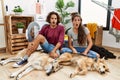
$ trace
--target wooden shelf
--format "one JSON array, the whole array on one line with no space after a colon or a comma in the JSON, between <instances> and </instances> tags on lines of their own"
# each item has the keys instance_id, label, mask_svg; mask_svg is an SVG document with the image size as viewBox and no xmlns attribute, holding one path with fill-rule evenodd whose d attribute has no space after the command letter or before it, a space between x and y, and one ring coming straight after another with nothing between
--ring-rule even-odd
<instances>
[{"instance_id":1,"label":"wooden shelf","mask_svg":"<svg viewBox=\"0 0 120 80\"><path fill-rule=\"evenodd\" d=\"M30 22L32 22L34 18L33 16L20 16L16 15L18 16L14 15L9 15L5 16L5 23L6 37L6 46L7 44L6 51L7 53L14 54L18 52L20 50L27 47L28 43L28 42L25 35L26 30ZM23 29L23 33L21 34L18 33L18 28L16 26L17 21L18 22L22 22L25 26Z\"/></svg>"}]
</instances>

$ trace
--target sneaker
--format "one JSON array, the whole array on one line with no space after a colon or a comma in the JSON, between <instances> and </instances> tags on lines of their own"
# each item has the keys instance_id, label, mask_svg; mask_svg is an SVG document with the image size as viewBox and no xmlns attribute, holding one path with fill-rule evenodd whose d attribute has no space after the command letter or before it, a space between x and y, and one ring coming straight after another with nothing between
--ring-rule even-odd
<instances>
[{"instance_id":1,"label":"sneaker","mask_svg":"<svg viewBox=\"0 0 120 80\"><path fill-rule=\"evenodd\" d=\"M27 59L23 59L19 61L13 65L14 68L18 68L19 67L23 64L27 62Z\"/></svg>"}]
</instances>

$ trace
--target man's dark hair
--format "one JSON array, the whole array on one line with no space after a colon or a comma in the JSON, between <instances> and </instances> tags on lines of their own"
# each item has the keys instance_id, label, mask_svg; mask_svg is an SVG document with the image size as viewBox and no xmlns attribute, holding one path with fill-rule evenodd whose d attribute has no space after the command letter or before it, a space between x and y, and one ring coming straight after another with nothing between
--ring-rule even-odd
<instances>
[{"instance_id":1,"label":"man's dark hair","mask_svg":"<svg viewBox=\"0 0 120 80\"><path fill-rule=\"evenodd\" d=\"M60 17L57 12L52 11L52 12L49 13L46 19L46 20L49 24L50 22L51 15L55 14L57 17L57 24L61 23L60 22Z\"/></svg>"}]
</instances>

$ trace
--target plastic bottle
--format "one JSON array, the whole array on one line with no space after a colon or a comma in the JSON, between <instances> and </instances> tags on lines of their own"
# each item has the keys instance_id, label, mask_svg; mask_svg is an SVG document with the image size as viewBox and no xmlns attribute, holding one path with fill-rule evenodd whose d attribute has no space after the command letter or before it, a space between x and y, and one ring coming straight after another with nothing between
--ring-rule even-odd
<instances>
[{"instance_id":1,"label":"plastic bottle","mask_svg":"<svg viewBox=\"0 0 120 80\"><path fill-rule=\"evenodd\" d=\"M6 15L8 15L8 6L6 4Z\"/></svg>"},{"instance_id":2,"label":"plastic bottle","mask_svg":"<svg viewBox=\"0 0 120 80\"><path fill-rule=\"evenodd\" d=\"M41 6L39 2L39 0L37 0L36 7L36 14L41 14Z\"/></svg>"}]
</instances>

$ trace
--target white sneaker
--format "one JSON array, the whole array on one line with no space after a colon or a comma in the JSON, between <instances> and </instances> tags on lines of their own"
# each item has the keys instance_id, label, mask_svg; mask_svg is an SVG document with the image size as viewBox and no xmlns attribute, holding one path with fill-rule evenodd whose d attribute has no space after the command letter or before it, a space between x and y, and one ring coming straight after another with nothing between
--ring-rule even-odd
<instances>
[{"instance_id":1,"label":"white sneaker","mask_svg":"<svg viewBox=\"0 0 120 80\"><path fill-rule=\"evenodd\" d=\"M14 64L13 67L16 68L20 67L22 65L27 62L27 59L21 59L21 60Z\"/></svg>"},{"instance_id":2,"label":"white sneaker","mask_svg":"<svg viewBox=\"0 0 120 80\"><path fill-rule=\"evenodd\" d=\"M22 65L19 65L16 63L11 66L14 68L18 68Z\"/></svg>"}]
</instances>

